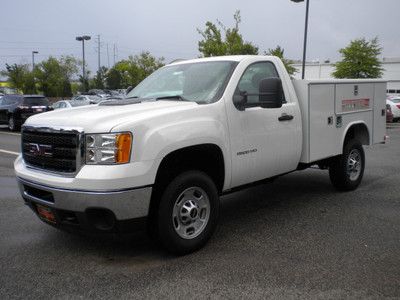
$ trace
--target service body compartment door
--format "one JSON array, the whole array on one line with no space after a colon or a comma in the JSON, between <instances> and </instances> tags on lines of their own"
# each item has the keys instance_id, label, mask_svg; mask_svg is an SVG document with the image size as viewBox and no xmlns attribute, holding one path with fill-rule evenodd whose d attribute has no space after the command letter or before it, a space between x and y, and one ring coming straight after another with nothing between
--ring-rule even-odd
<instances>
[{"instance_id":1,"label":"service body compartment door","mask_svg":"<svg viewBox=\"0 0 400 300\"><path fill-rule=\"evenodd\" d=\"M375 83L374 94L374 108L373 131L373 144L379 143L383 142L386 134L386 83Z\"/></svg>"},{"instance_id":2,"label":"service body compartment door","mask_svg":"<svg viewBox=\"0 0 400 300\"><path fill-rule=\"evenodd\" d=\"M310 153L309 157L310 161L316 161L331 156L336 155L337 133L335 125L335 84L311 84L309 87L309 120L310 136L309 140L310 144L309 149Z\"/></svg>"},{"instance_id":3,"label":"service body compartment door","mask_svg":"<svg viewBox=\"0 0 400 300\"><path fill-rule=\"evenodd\" d=\"M336 99L335 110L336 114L349 113L355 113L363 111L372 110L373 106L374 88L374 83L363 83L359 84L357 83L345 84L341 83L336 85Z\"/></svg>"}]
</instances>

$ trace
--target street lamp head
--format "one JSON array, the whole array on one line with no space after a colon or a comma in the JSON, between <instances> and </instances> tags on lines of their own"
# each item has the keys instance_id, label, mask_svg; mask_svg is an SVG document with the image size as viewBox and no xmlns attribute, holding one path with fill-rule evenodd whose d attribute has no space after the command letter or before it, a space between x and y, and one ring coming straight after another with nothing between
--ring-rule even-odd
<instances>
[{"instance_id":1,"label":"street lamp head","mask_svg":"<svg viewBox=\"0 0 400 300\"><path fill-rule=\"evenodd\" d=\"M86 35L81 37L85 40L90 40L91 38L92 37Z\"/></svg>"},{"instance_id":2,"label":"street lamp head","mask_svg":"<svg viewBox=\"0 0 400 300\"><path fill-rule=\"evenodd\" d=\"M83 39L83 37L79 36L77 37L76 38L77 41L82 41Z\"/></svg>"},{"instance_id":3,"label":"street lamp head","mask_svg":"<svg viewBox=\"0 0 400 300\"><path fill-rule=\"evenodd\" d=\"M304 0L290 0L293 2L297 3L304 2Z\"/></svg>"},{"instance_id":4,"label":"street lamp head","mask_svg":"<svg viewBox=\"0 0 400 300\"><path fill-rule=\"evenodd\" d=\"M36 51L32 51L32 54L38 54L40 52Z\"/></svg>"}]
</instances>

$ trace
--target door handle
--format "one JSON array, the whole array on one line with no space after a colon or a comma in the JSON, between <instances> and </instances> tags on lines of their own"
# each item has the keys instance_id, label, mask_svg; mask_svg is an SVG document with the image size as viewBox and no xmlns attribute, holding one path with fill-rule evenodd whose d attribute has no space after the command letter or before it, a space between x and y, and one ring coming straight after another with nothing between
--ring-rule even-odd
<instances>
[{"instance_id":1,"label":"door handle","mask_svg":"<svg viewBox=\"0 0 400 300\"><path fill-rule=\"evenodd\" d=\"M280 121L289 121L295 118L294 117L293 115L289 115L284 113L277 119Z\"/></svg>"}]
</instances>

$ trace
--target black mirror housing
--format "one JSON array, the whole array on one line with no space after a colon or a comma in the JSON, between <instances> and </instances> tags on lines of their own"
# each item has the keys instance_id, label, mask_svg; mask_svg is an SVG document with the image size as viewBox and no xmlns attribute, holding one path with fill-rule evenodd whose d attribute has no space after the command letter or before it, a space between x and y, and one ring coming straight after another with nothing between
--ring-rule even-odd
<instances>
[{"instance_id":1,"label":"black mirror housing","mask_svg":"<svg viewBox=\"0 0 400 300\"><path fill-rule=\"evenodd\" d=\"M280 78L273 77L271 78L266 78L261 80L259 84L259 100L262 108L278 108L282 107L283 99L283 91L282 82Z\"/></svg>"}]
</instances>

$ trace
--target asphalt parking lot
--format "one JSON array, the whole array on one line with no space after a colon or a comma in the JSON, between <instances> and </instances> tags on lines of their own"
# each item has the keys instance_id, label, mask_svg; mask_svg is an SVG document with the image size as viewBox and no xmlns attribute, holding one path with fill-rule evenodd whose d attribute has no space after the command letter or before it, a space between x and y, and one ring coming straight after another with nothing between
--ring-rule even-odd
<instances>
[{"instance_id":1,"label":"asphalt parking lot","mask_svg":"<svg viewBox=\"0 0 400 300\"><path fill-rule=\"evenodd\" d=\"M338 193L330 185L327 172L313 169L290 174L271 183L223 197L220 224L212 239L202 250L184 257L174 257L167 254L143 236L121 239L95 239L72 235L58 231L42 223L24 204L18 193L12 167L15 153L19 152L19 135L0 128L0 298L152 298L354 298L400 298L400 124L393 124L388 129L390 143L366 149L367 164L363 182L358 190L348 193Z\"/></svg>"}]
</instances>

